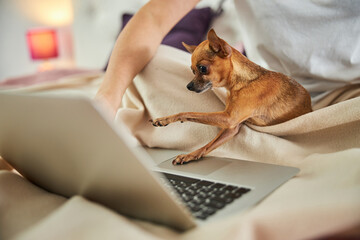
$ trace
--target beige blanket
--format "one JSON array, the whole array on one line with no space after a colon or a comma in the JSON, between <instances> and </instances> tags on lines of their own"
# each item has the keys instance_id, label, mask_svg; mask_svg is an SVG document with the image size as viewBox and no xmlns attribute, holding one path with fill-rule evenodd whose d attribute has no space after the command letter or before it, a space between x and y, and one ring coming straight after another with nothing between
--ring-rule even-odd
<instances>
[{"instance_id":1,"label":"beige blanket","mask_svg":"<svg viewBox=\"0 0 360 240\"><path fill-rule=\"evenodd\" d=\"M360 228L360 107L359 86L349 86L336 91L314 107L318 110L281 124L268 127L244 126L236 137L210 154L297 167L302 169L297 176L287 182L257 205L245 212L239 213L221 221L210 223L181 234L161 226L126 219L118 214L80 197L76 197L66 201L62 199L55 204L51 201L46 214L40 215L35 213L19 220L20 224L26 226L17 231L6 228L15 223L14 218L21 216L16 210L7 209L7 214L3 217L5 203L10 201L25 205L19 199L20 193L14 194L3 188L5 178L7 183L32 188L30 184L6 173L0 174L0 196L8 196L0 198L0 229L3 236L17 236L23 239L93 239L104 238L113 239L124 238L151 239L156 238L173 239L314 239ZM156 56L135 80L124 96L123 108L119 109L116 119L116 124L126 124L142 144L151 147L169 148L190 151L202 146L216 136L217 128L195 123L175 123L163 128L155 128L147 120L184 111L194 111L209 112L223 109L224 93L222 89L201 94L191 93L185 87L192 77L189 54L167 47L160 47ZM85 88L89 96L93 96L94 92L90 86L98 87L99 78L91 81L73 80L78 83L77 90L83 93L81 85ZM30 191L24 193L30 200L45 195L51 200L54 196L37 189L35 194ZM54 93L67 92L61 85L52 87ZM42 91L41 86L36 92Z\"/></svg>"}]
</instances>

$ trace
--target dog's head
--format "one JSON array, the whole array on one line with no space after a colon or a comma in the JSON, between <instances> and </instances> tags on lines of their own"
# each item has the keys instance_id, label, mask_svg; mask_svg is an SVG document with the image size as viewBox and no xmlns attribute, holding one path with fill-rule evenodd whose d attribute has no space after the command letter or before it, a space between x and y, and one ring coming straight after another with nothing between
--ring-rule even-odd
<instances>
[{"instance_id":1,"label":"dog's head","mask_svg":"<svg viewBox=\"0 0 360 240\"><path fill-rule=\"evenodd\" d=\"M232 70L232 66L230 58L233 50L230 45L216 35L215 31L212 29L208 32L207 39L197 46L188 45L183 42L184 47L192 54L192 63L191 68L195 76L193 80L186 86L190 91L194 91L200 93L205 91L213 87L221 87L225 86L231 74Z\"/></svg>"}]
</instances>

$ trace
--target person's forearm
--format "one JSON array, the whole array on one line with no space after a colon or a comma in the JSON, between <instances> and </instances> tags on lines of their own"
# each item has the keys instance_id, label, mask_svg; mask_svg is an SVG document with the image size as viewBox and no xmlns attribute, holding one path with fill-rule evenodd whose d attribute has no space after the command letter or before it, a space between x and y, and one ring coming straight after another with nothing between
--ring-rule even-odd
<instances>
[{"instance_id":1,"label":"person's forearm","mask_svg":"<svg viewBox=\"0 0 360 240\"><path fill-rule=\"evenodd\" d=\"M139 10L139 11L129 22L118 37L112 52L107 70L105 74L103 82L99 89L98 94L105 96L113 109L117 108L120 104L122 96L134 77L138 74L151 59L155 53L163 38L178 21L189 11L195 6L198 0L185 1L181 0L152 0Z\"/></svg>"}]
</instances>

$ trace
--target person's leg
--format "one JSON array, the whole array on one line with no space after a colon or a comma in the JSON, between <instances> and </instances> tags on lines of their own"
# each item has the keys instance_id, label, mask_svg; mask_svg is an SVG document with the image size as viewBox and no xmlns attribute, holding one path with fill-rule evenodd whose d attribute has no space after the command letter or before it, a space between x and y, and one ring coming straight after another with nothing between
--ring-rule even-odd
<instances>
[{"instance_id":1,"label":"person's leg","mask_svg":"<svg viewBox=\"0 0 360 240\"><path fill-rule=\"evenodd\" d=\"M0 239L8 239L15 236L35 224L63 204L67 200L64 198L47 192L39 188L17 174L10 171L2 170L0 172Z\"/></svg>"}]
</instances>

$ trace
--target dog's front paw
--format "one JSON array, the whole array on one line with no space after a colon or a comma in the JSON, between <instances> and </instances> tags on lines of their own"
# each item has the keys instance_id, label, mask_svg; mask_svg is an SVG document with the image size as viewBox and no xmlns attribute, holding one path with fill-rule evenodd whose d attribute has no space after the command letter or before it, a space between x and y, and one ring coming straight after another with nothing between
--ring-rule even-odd
<instances>
[{"instance_id":1,"label":"dog's front paw","mask_svg":"<svg viewBox=\"0 0 360 240\"><path fill-rule=\"evenodd\" d=\"M189 153L191 154L186 154L178 155L172 162L173 165L180 165L185 164L191 161L197 160L202 157L200 156L202 155L196 155Z\"/></svg>"},{"instance_id":2,"label":"dog's front paw","mask_svg":"<svg viewBox=\"0 0 360 240\"><path fill-rule=\"evenodd\" d=\"M157 127L161 127L166 126L170 123L171 123L169 119L170 118L164 117L166 118L160 118L153 120L151 118L150 122L151 122L153 126Z\"/></svg>"}]
</instances>

